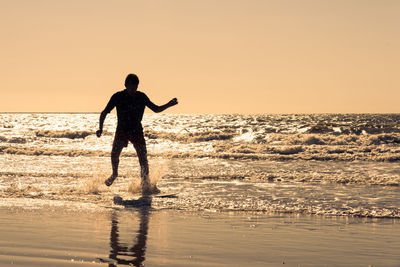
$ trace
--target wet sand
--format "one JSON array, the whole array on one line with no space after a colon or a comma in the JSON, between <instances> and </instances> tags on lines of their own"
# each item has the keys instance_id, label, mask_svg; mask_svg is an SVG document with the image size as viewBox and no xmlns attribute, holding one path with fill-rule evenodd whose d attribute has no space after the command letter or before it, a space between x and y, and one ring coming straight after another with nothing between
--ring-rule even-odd
<instances>
[{"instance_id":1,"label":"wet sand","mask_svg":"<svg viewBox=\"0 0 400 267\"><path fill-rule=\"evenodd\" d=\"M172 210L154 210L148 207L134 208L107 207L98 211L86 209L43 206L36 209L26 209L18 207L0 207L0 266L69 266L74 265L87 266L263 266L400 266L400 220L390 219L309 216L290 214L275 214L228 212L191 212Z\"/></svg>"}]
</instances>

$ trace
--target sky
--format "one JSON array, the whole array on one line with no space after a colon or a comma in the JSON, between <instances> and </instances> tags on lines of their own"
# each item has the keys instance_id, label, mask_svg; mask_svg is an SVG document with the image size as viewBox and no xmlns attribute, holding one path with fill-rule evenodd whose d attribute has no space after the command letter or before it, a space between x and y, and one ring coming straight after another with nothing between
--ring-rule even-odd
<instances>
[{"instance_id":1,"label":"sky","mask_svg":"<svg viewBox=\"0 0 400 267\"><path fill-rule=\"evenodd\" d=\"M180 104L166 111L170 113L232 113L255 114L286 113L400 113L400 83L400 0L165 0L64 0L0 0L0 112L99 112L104 108L112 94L124 89L124 80L127 74L136 73L140 80L139 90L145 92L155 104L164 104L175 96Z\"/></svg>"}]
</instances>

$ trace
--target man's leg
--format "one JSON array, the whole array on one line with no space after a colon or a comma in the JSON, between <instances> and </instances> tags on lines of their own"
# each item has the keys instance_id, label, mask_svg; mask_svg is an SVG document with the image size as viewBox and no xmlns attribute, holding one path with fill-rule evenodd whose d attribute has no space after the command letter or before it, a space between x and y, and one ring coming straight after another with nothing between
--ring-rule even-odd
<instances>
[{"instance_id":1,"label":"man's leg","mask_svg":"<svg viewBox=\"0 0 400 267\"><path fill-rule=\"evenodd\" d=\"M118 175L119 157L124 146L125 147L127 143L127 140L122 140L118 133L116 133L115 136L111 153L111 159L112 169L113 173L112 174L105 182L106 185L109 186L114 182Z\"/></svg>"},{"instance_id":2,"label":"man's leg","mask_svg":"<svg viewBox=\"0 0 400 267\"><path fill-rule=\"evenodd\" d=\"M147 157L147 150L145 140L143 135L142 133L140 134L135 134L134 138L133 138L132 142L137 153L138 158L141 169L141 178L142 194L149 194L151 190L150 186L149 175L149 169Z\"/></svg>"}]
</instances>

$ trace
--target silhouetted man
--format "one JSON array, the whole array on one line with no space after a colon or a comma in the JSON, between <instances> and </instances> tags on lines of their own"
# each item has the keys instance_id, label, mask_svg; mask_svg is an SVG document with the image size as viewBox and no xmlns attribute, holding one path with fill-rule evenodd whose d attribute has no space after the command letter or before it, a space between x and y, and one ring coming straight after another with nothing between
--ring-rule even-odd
<instances>
[{"instance_id":1,"label":"silhouetted man","mask_svg":"<svg viewBox=\"0 0 400 267\"><path fill-rule=\"evenodd\" d=\"M106 186L110 186L118 176L119 157L123 148L127 146L129 141L132 143L137 153L141 169L141 176L142 194L151 194L150 189L149 174L149 170L147 158L147 151L141 122L143 115L146 106L156 113L161 112L168 108L177 104L178 102L176 98L174 98L164 105L160 106L155 105L143 92L137 91L139 80L135 74L130 74L126 77L125 84L126 89L118 92L113 95L104 110L101 112L99 124L99 129L96 133L97 137L100 137L102 133L104 121L107 115L115 106L117 110L117 117L118 121L111 154L112 169L113 173L105 182Z\"/></svg>"}]
</instances>

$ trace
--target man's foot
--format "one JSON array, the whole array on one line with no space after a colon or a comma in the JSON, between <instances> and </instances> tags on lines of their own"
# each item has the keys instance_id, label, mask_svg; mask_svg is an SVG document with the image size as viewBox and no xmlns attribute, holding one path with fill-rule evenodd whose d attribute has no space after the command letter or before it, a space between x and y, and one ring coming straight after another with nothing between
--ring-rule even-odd
<instances>
[{"instance_id":1,"label":"man's foot","mask_svg":"<svg viewBox=\"0 0 400 267\"><path fill-rule=\"evenodd\" d=\"M121 205L123 203L123 199L118 195L116 195L116 197L115 195L113 199L114 203L114 204Z\"/></svg>"},{"instance_id":2,"label":"man's foot","mask_svg":"<svg viewBox=\"0 0 400 267\"><path fill-rule=\"evenodd\" d=\"M142 196L148 196L153 194L157 194L161 192L157 187L158 186L151 186L149 187L142 187Z\"/></svg>"},{"instance_id":3,"label":"man's foot","mask_svg":"<svg viewBox=\"0 0 400 267\"><path fill-rule=\"evenodd\" d=\"M112 175L105 181L105 185L107 186L111 186L116 178L117 178L118 175L112 174L114 175Z\"/></svg>"},{"instance_id":4,"label":"man's foot","mask_svg":"<svg viewBox=\"0 0 400 267\"><path fill-rule=\"evenodd\" d=\"M155 186L152 188L152 192L153 194L157 194L161 193L161 190L157 188L159 187Z\"/></svg>"}]
</instances>

